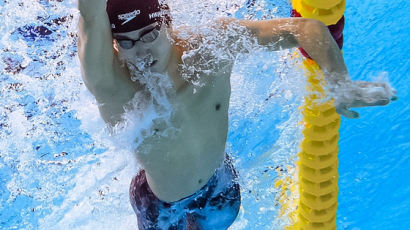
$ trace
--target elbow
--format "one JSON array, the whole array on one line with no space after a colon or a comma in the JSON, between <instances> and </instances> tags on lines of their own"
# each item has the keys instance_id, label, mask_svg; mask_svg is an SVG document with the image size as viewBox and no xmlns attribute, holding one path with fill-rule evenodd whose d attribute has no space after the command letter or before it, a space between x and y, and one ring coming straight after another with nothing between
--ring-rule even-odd
<instances>
[{"instance_id":1,"label":"elbow","mask_svg":"<svg viewBox=\"0 0 410 230\"><path fill-rule=\"evenodd\" d=\"M300 30L302 35L302 39L306 41L312 45L313 46L320 46L323 48L330 48L332 42L329 38L331 37L328 29L326 25L320 21L319 20L311 19L303 19L302 23L300 25Z\"/></svg>"},{"instance_id":2,"label":"elbow","mask_svg":"<svg viewBox=\"0 0 410 230\"><path fill-rule=\"evenodd\" d=\"M301 30L306 34L310 35L310 37L323 37L323 34L328 30L325 24L318 20L314 19L310 19L306 18L305 20L304 18L301 24Z\"/></svg>"},{"instance_id":3,"label":"elbow","mask_svg":"<svg viewBox=\"0 0 410 230\"><path fill-rule=\"evenodd\" d=\"M327 28L325 24L322 22L318 20L314 19L306 18L301 18L303 19L299 19L301 20L301 24L305 27L312 29L320 29Z\"/></svg>"}]
</instances>

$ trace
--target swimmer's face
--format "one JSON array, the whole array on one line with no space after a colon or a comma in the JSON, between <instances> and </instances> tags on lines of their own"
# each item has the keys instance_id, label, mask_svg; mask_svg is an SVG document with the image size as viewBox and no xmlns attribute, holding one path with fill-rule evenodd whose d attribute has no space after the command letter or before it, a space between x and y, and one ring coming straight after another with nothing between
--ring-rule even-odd
<instances>
[{"instance_id":1,"label":"swimmer's face","mask_svg":"<svg viewBox=\"0 0 410 230\"><path fill-rule=\"evenodd\" d=\"M134 31L122 33L113 33L113 37L116 43L122 59L127 62L135 64L140 67L143 62L144 68L149 68L153 72L165 72L171 55L171 42L170 42L167 28L165 24L159 25L158 23L154 23L140 29Z\"/></svg>"}]
</instances>

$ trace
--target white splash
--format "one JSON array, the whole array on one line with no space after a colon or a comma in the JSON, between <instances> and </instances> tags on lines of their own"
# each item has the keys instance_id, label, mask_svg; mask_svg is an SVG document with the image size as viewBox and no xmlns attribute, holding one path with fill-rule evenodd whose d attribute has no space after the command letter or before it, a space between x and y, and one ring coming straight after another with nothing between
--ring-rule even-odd
<instances>
[{"instance_id":1,"label":"white splash","mask_svg":"<svg viewBox=\"0 0 410 230\"><path fill-rule=\"evenodd\" d=\"M136 219L128 199L128 189L131 178L139 169L132 152L144 137L142 130L149 130L154 120L161 119L167 121L172 114L172 101L169 101L169 82L162 82L163 76L152 75L143 82L153 93L146 104L138 104L146 95L136 94L133 101L136 108L144 108L143 113L137 110L129 111L124 115L125 121L113 135L100 117L97 104L82 82L76 48L76 37L78 13L75 1L17 1L0 2L0 21L5 22L0 28L2 35L0 46L2 50L0 65L1 70L0 135L0 173L2 178L6 178L5 185L0 184L6 192L1 197L0 211L12 214L2 216L6 229L136 229ZM235 157L243 192L243 206L233 229L245 229L250 226L270 226L278 221L274 216L275 210L272 206L275 191L271 189L270 183L276 177L273 173L260 178L260 171L266 166L263 162L275 165L286 165L289 161L289 156L295 153L295 146L298 139L298 107L303 86L300 81L287 52L268 55L243 36L238 36L239 44L250 51L249 55L238 57L232 76L231 121L230 133L243 133L236 140L232 134L227 148ZM233 54L227 53L224 46L215 46L219 41L223 44L226 34L212 34L212 30L204 30L204 25L209 25L215 18L231 16L244 8L245 0L221 1L180 0L169 2L176 29L188 26L207 35L209 46L203 44L200 51L207 50L220 61L227 60L232 61ZM270 128L279 130L280 137L272 139L263 149L264 154L260 154L259 139L268 136L259 120L272 125L269 119L277 120L282 126ZM272 214L271 219L261 222L254 213ZM205 72L213 68L205 65L198 70ZM187 52L183 58L187 59L195 54ZM256 6L263 7L266 1ZM254 192L248 196L248 189ZM250 150L245 146L253 146Z\"/></svg>"}]
</instances>

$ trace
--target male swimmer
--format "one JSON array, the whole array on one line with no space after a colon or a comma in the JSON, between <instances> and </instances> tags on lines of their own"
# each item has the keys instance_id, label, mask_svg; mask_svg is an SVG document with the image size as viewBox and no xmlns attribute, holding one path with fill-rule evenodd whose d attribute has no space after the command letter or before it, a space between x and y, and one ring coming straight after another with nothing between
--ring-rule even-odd
<instances>
[{"instance_id":1,"label":"male swimmer","mask_svg":"<svg viewBox=\"0 0 410 230\"><path fill-rule=\"evenodd\" d=\"M95 97L99 105L100 114L107 124L114 126L120 122L125 112L133 106L129 103L136 93L145 90L146 85L138 80L138 71L127 64L143 61L143 68L154 74L162 74L168 77L176 93L172 99L175 106L172 120L179 123L176 135L162 136L153 134L145 139L143 154L136 150L137 161L143 169L133 178L130 188L130 202L137 216L139 229L207 229L211 230L226 229L232 224L236 217L240 206L240 193L235 171L229 157L224 153L228 127L228 112L230 93L230 76L235 57L231 62L212 63L213 71L205 76L208 80L204 86L196 88L195 94L193 84L182 77L181 65L188 65L182 61L182 56L198 45L193 43L202 39L189 39L183 40L176 35L185 32L173 30L168 6L155 0L88 0L77 0L81 16L79 23L79 55L82 67L82 76L86 86ZM338 113L350 118L358 116L348 108L388 104L393 93L387 85L381 83L353 82L349 79L343 58L337 45L324 25L316 20L297 18L288 18L259 21L253 21L230 19L218 19L210 28L217 34L230 28L230 33L238 32L229 37L226 49L233 54L244 52L240 46L232 45L238 42L236 35L244 31L261 46L265 46L271 50L296 47L302 47L319 65L324 71L329 84L335 85L336 105ZM212 53L197 53L188 64L194 67L198 64L195 60L214 62L219 59L212 57ZM205 35L188 32L189 36L200 38ZM137 81L131 80L131 76L137 76ZM157 131L165 127L157 127Z\"/></svg>"}]
</instances>

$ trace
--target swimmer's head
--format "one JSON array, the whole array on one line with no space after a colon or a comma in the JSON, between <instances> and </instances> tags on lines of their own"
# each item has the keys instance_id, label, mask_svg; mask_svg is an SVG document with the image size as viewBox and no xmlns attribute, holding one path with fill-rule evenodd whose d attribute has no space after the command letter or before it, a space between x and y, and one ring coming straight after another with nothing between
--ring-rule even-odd
<instances>
[{"instance_id":1,"label":"swimmer's head","mask_svg":"<svg viewBox=\"0 0 410 230\"><path fill-rule=\"evenodd\" d=\"M128 32L140 29L156 22L156 23L160 24L165 23L169 25L171 21L168 5L164 3L160 0L108 0L106 9L109 19L111 27L111 31L114 33L119 33Z\"/></svg>"},{"instance_id":2,"label":"swimmer's head","mask_svg":"<svg viewBox=\"0 0 410 230\"><path fill-rule=\"evenodd\" d=\"M171 19L168 6L162 3L163 0L108 0L107 5L107 12L110 21L115 47L119 52L119 56L122 61L127 64L130 70L141 71L148 70L154 72L162 72L166 71L171 56L172 46L172 42L169 35Z\"/></svg>"}]
</instances>

